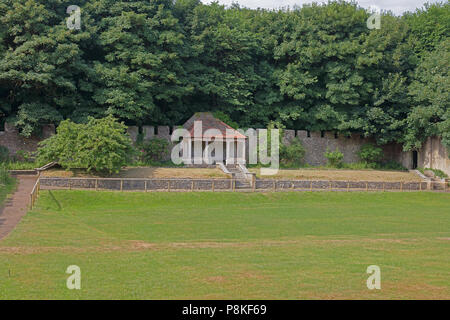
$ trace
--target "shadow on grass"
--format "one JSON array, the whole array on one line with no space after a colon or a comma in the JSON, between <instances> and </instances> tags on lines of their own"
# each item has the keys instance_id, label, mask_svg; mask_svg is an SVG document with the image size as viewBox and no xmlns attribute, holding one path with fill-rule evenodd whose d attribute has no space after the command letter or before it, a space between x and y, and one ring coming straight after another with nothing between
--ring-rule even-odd
<instances>
[{"instance_id":1,"label":"shadow on grass","mask_svg":"<svg viewBox=\"0 0 450 320\"><path fill-rule=\"evenodd\" d=\"M56 198L52 192L51 190L48 190L50 196L56 204L58 208L58 211L62 210L62 207L60 203Z\"/></svg>"}]
</instances>

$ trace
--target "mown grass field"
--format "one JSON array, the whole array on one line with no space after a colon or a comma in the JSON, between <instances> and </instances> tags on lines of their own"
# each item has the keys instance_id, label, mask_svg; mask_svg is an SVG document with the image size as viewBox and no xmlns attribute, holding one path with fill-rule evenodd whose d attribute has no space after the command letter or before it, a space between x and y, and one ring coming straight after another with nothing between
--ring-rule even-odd
<instances>
[{"instance_id":1,"label":"mown grass field","mask_svg":"<svg viewBox=\"0 0 450 320\"><path fill-rule=\"evenodd\" d=\"M128 193L74 191L43 191L36 209L27 215L9 237L0 242L0 299L301 299L450 299L450 194L436 193L338 193L331 192L299 193ZM79 265L82 275L81 290L67 290L65 269L70 265ZM377 264L381 269L381 290L368 291L366 267Z\"/></svg>"}]
</instances>

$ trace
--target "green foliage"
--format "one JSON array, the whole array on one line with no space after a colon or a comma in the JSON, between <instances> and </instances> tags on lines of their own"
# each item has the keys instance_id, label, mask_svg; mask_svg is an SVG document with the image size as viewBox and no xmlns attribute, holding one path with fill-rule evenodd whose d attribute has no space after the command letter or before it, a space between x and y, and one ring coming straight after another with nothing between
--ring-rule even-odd
<instances>
[{"instance_id":1,"label":"green foliage","mask_svg":"<svg viewBox=\"0 0 450 320\"><path fill-rule=\"evenodd\" d=\"M219 111L217 111L213 113L213 115L215 118L220 120L225 123L231 127L235 129L239 129L239 127L238 123L234 122L229 115L225 114L226 113Z\"/></svg>"},{"instance_id":2,"label":"green foliage","mask_svg":"<svg viewBox=\"0 0 450 320\"><path fill-rule=\"evenodd\" d=\"M42 142L38 152L38 162L47 162L56 161L63 167L67 169L80 168L86 169L89 171L94 170L100 173L107 173L118 172L122 166L126 165L133 153L133 149L130 138L126 133L126 126L115 119L111 116L101 119L90 118L87 124L77 124L69 120L62 121L57 130L57 134Z\"/></svg>"},{"instance_id":3,"label":"green foliage","mask_svg":"<svg viewBox=\"0 0 450 320\"><path fill-rule=\"evenodd\" d=\"M361 147L359 152L357 153L360 159L367 164L374 166L382 161L384 154L382 148L381 148L370 143L366 144L365 144Z\"/></svg>"},{"instance_id":4,"label":"green foliage","mask_svg":"<svg viewBox=\"0 0 450 320\"><path fill-rule=\"evenodd\" d=\"M442 179L448 178L448 175L444 172L443 171L438 169L424 168L418 168L418 169L423 175L426 170L432 171L434 174L436 176Z\"/></svg>"},{"instance_id":5,"label":"green foliage","mask_svg":"<svg viewBox=\"0 0 450 320\"><path fill-rule=\"evenodd\" d=\"M0 163L3 163L8 161L9 159L9 152L8 148L7 148L4 146L0 146Z\"/></svg>"},{"instance_id":6,"label":"green foliage","mask_svg":"<svg viewBox=\"0 0 450 320\"><path fill-rule=\"evenodd\" d=\"M45 163L31 162L15 161L12 161L5 163L5 167L9 170L33 170L37 168L41 167L46 164Z\"/></svg>"},{"instance_id":7,"label":"green foliage","mask_svg":"<svg viewBox=\"0 0 450 320\"><path fill-rule=\"evenodd\" d=\"M337 147L335 151L330 151L328 148L324 155L327 160L327 163L329 167L338 168L342 167L343 163L344 154L342 152L341 153Z\"/></svg>"},{"instance_id":8,"label":"green foliage","mask_svg":"<svg viewBox=\"0 0 450 320\"><path fill-rule=\"evenodd\" d=\"M4 163L0 163L0 185L3 185L1 186L3 189L5 185L12 183L13 179L9 174L6 166Z\"/></svg>"},{"instance_id":9,"label":"green foliage","mask_svg":"<svg viewBox=\"0 0 450 320\"><path fill-rule=\"evenodd\" d=\"M146 163L157 162L162 162L166 157L168 149L169 144L167 140L158 138L154 138L143 144L142 151L144 151L143 159Z\"/></svg>"},{"instance_id":10,"label":"green foliage","mask_svg":"<svg viewBox=\"0 0 450 320\"><path fill-rule=\"evenodd\" d=\"M409 93L413 99L414 106L407 119L408 129L405 139L405 150L419 149L427 137L434 136L441 136L443 144L450 148L450 81L449 77L450 71L450 40L446 40L440 44L436 50L430 53L426 54L416 71L414 80L409 89Z\"/></svg>"},{"instance_id":11,"label":"green foliage","mask_svg":"<svg viewBox=\"0 0 450 320\"><path fill-rule=\"evenodd\" d=\"M280 144L280 154L279 152L280 160L280 164L284 167L298 167L302 166L304 162L305 150L299 139L295 139L288 145Z\"/></svg>"},{"instance_id":12,"label":"green foliage","mask_svg":"<svg viewBox=\"0 0 450 320\"><path fill-rule=\"evenodd\" d=\"M395 161L388 161L386 162L385 162L380 165L379 164L380 169L388 170L403 171L407 171L409 170L399 163Z\"/></svg>"},{"instance_id":13,"label":"green foliage","mask_svg":"<svg viewBox=\"0 0 450 320\"><path fill-rule=\"evenodd\" d=\"M51 123L59 124L64 118L85 124L90 116L97 118L112 115L130 124L179 125L196 112L211 111L234 127L249 128L265 128L273 121L286 128L315 131L328 130L345 134L356 132L375 138L379 145L393 142L406 143L406 149L419 148L423 137L435 134L442 135L445 144L450 145L450 127L448 111L448 53L442 47L450 35L449 3L427 5L424 9L399 17L383 13L380 30L368 30L366 23L369 13L354 2L332 1L324 5L312 4L293 10L251 10L235 5L227 7L214 3L206 5L197 0L135 0L85 0L76 2L82 9L82 30L68 30L66 26L66 2L58 0L3 0L0 5L0 114L16 125L24 136L37 135L42 124Z\"/></svg>"},{"instance_id":14,"label":"green foliage","mask_svg":"<svg viewBox=\"0 0 450 320\"><path fill-rule=\"evenodd\" d=\"M413 13L408 13L403 17L408 23L411 30L412 40L415 51L420 54L426 53L432 51L444 40L449 37L450 25L450 4L447 0L440 3L426 3L423 8L417 10Z\"/></svg>"}]
</instances>

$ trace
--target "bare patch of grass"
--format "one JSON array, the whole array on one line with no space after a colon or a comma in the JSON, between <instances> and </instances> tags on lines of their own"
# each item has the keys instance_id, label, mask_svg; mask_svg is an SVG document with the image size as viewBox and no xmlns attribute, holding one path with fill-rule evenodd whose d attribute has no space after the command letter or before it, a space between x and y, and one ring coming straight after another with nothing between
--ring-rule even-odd
<instances>
[{"instance_id":1,"label":"bare patch of grass","mask_svg":"<svg viewBox=\"0 0 450 320\"><path fill-rule=\"evenodd\" d=\"M108 177L115 178L141 178L158 179L177 178L207 179L216 178L225 179L230 178L219 169L215 168L170 168L148 167L129 167L121 170L118 174L114 174ZM60 169L51 169L42 173L42 176L47 177L55 177L72 178L70 177L88 178L97 177L102 177L93 173L89 173L83 170L73 170L69 171Z\"/></svg>"},{"instance_id":2,"label":"bare patch of grass","mask_svg":"<svg viewBox=\"0 0 450 320\"><path fill-rule=\"evenodd\" d=\"M273 176L260 176L258 169L252 169L249 171L256 173L258 178L271 179L303 180L322 180L345 181L361 181L384 182L419 182L421 181L420 177L415 174L410 172L390 171L366 170L329 170L319 169L321 170L313 169L283 170L279 170L278 174Z\"/></svg>"}]
</instances>

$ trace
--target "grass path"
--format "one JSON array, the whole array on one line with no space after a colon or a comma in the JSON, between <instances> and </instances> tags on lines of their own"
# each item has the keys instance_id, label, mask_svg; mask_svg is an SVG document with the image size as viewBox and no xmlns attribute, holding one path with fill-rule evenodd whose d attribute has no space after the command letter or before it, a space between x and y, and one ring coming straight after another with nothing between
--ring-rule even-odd
<instances>
[{"instance_id":1,"label":"grass path","mask_svg":"<svg viewBox=\"0 0 450 320\"><path fill-rule=\"evenodd\" d=\"M0 299L30 298L45 299L360 299L450 299L450 195L437 193L308 193L260 193L256 194L234 193L123 193L75 191L43 191L37 209L27 215L9 237L0 242ZM80 266L82 273L82 291L71 291L66 288L66 267L74 264ZM382 274L382 290L371 291L366 288L366 267L374 264L380 266Z\"/></svg>"}]
</instances>

